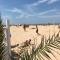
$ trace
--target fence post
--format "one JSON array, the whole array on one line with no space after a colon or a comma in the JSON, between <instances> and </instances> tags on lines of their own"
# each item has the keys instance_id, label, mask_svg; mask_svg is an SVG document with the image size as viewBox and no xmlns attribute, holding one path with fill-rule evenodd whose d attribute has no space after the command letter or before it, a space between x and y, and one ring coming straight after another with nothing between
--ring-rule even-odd
<instances>
[{"instance_id":1,"label":"fence post","mask_svg":"<svg viewBox=\"0 0 60 60\"><path fill-rule=\"evenodd\" d=\"M8 57L9 55L8 60L11 60L10 56L11 58L11 48L10 37L10 31L9 20L6 20L6 37L7 43L8 55Z\"/></svg>"}]
</instances>

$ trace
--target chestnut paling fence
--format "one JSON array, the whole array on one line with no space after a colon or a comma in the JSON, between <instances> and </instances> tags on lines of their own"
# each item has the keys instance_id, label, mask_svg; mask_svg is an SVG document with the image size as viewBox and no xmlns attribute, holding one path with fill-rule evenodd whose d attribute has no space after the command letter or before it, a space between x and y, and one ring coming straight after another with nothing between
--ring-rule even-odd
<instances>
[{"instance_id":1,"label":"chestnut paling fence","mask_svg":"<svg viewBox=\"0 0 60 60\"><path fill-rule=\"evenodd\" d=\"M10 31L9 20L6 20L6 26L3 27L5 36L4 41L5 47L4 60L11 60L11 50L10 37Z\"/></svg>"}]
</instances>

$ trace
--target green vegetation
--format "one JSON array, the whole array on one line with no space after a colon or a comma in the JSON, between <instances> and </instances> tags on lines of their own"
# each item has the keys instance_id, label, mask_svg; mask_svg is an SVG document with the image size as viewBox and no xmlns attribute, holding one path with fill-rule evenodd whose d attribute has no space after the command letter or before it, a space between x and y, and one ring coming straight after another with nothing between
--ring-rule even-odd
<instances>
[{"instance_id":1,"label":"green vegetation","mask_svg":"<svg viewBox=\"0 0 60 60\"><path fill-rule=\"evenodd\" d=\"M57 51L54 50L56 49L60 50L60 42L59 31L56 36L55 33L51 38L50 35L48 39L47 39L43 36L42 35L41 42L37 48L32 45L32 51L29 55L28 48L30 45L26 47L22 48L21 49L20 53L19 56L20 54L20 59L23 60L45 60L45 58L48 60L52 60L51 56L48 54L54 55L52 56L56 58L53 52L53 51L60 55Z\"/></svg>"},{"instance_id":2,"label":"green vegetation","mask_svg":"<svg viewBox=\"0 0 60 60\"><path fill-rule=\"evenodd\" d=\"M3 45L4 35L3 29L2 20L0 16L0 60L3 60L3 56L4 50L4 43Z\"/></svg>"}]
</instances>

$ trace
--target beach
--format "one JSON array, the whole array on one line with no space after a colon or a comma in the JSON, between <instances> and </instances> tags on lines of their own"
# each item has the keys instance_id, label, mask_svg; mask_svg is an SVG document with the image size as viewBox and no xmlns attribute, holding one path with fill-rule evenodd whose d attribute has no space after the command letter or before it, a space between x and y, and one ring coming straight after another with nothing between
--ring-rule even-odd
<instances>
[{"instance_id":1,"label":"beach","mask_svg":"<svg viewBox=\"0 0 60 60\"><path fill-rule=\"evenodd\" d=\"M19 46L24 42L27 40L31 39L32 40L31 43L33 43L34 42L34 38L36 38L35 42L36 41L36 46L38 46L39 45L41 41L41 37L43 36L46 37L47 40L50 34L50 38L53 34L54 35L55 32L55 36L59 31L58 25L37 25L38 29L39 36L36 32L36 25L28 25L30 26L26 28L26 31L24 31L23 26L10 26L11 39L10 42L11 40L11 45L14 45L19 44ZM58 60L60 60L60 56L53 51L53 52L55 55L57 59ZM17 47L13 49L14 51L18 52L19 50ZM56 59L50 54L53 60L57 60ZM55 50L59 53L60 53L59 50Z\"/></svg>"}]
</instances>

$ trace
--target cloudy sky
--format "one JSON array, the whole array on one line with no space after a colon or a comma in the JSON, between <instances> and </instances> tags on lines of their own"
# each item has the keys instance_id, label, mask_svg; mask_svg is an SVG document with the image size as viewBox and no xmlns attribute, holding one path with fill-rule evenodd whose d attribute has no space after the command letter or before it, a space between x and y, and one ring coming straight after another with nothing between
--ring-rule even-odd
<instances>
[{"instance_id":1,"label":"cloudy sky","mask_svg":"<svg viewBox=\"0 0 60 60\"><path fill-rule=\"evenodd\" d=\"M11 23L17 23L15 24L22 23L26 23L30 24L39 23L37 24L42 23L56 23L54 22L59 23L60 21L60 0L0 0L0 10L2 17L2 18L5 23L6 19L9 19Z\"/></svg>"}]
</instances>

